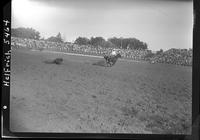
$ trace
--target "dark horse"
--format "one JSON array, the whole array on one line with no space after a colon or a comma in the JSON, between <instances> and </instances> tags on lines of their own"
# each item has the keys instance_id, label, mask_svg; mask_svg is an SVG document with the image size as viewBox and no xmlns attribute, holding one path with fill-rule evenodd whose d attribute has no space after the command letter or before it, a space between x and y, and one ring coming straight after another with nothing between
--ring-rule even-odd
<instances>
[{"instance_id":1,"label":"dark horse","mask_svg":"<svg viewBox=\"0 0 200 140\"><path fill-rule=\"evenodd\" d=\"M121 56L118 52L118 54L114 56L104 56L104 58L106 61L107 66L111 66L110 67L114 65L118 59L119 58L121 58Z\"/></svg>"},{"instance_id":2,"label":"dark horse","mask_svg":"<svg viewBox=\"0 0 200 140\"><path fill-rule=\"evenodd\" d=\"M122 55L118 54L115 56L104 56L104 60L99 61L95 63L92 64L95 65L106 67L111 67L112 66L116 63L117 59L121 57L121 56Z\"/></svg>"}]
</instances>

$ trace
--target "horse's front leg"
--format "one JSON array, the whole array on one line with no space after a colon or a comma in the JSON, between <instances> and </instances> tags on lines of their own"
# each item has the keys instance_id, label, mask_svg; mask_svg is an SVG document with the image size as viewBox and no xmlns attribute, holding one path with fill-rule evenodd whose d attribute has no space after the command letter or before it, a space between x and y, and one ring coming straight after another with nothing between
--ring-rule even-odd
<instances>
[{"instance_id":1,"label":"horse's front leg","mask_svg":"<svg viewBox=\"0 0 200 140\"><path fill-rule=\"evenodd\" d=\"M111 67L112 65L112 61L108 61L107 66Z\"/></svg>"},{"instance_id":2,"label":"horse's front leg","mask_svg":"<svg viewBox=\"0 0 200 140\"><path fill-rule=\"evenodd\" d=\"M109 67L111 66L111 65L109 61L106 63L108 68Z\"/></svg>"},{"instance_id":3,"label":"horse's front leg","mask_svg":"<svg viewBox=\"0 0 200 140\"><path fill-rule=\"evenodd\" d=\"M113 62L110 62L110 67L113 66Z\"/></svg>"},{"instance_id":4,"label":"horse's front leg","mask_svg":"<svg viewBox=\"0 0 200 140\"><path fill-rule=\"evenodd\" d=\"M106 57L104 56L106 66L108 66L109 61L108 57Z\"/></svg>"},{"instance_id":5,"label":"horse's front leg","mask_svg":"<svg viewBox=\"0 0 200 140\"><path fill-rule=\"evenodd\" d=\"M108 64L108 66L111 67L112 65L112 58L109 58L108 61L109 66Z\"/></svg>"}]
</instances>

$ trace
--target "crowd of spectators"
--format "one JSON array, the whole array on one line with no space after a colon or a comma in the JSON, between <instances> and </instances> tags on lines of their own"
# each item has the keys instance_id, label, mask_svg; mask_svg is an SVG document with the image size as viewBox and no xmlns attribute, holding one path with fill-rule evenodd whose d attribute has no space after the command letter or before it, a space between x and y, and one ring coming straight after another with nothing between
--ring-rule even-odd
<instances>
[{"instance_id":1,"label":"crowd of spectators","mask_svg":"<svg viewBox=\"0 0 200 140\"><path fill-rule=\"evenodd\" d=\"M54 51L63 52L74 53L92 55L97 55L101 56L110 54L113 48L107 48L99 46L95 47L96 46L86 45L81 45L70 43L64 43L52 42L44 40L37 40L22 38L11 37L11 45L12 49L22 48L26 48L34 50L38 50L42 51L43 50ZM167 51L163 52L158 55L153 55L150 59L146 57L148 55L152 53L150 50L142 50L122 49L117 49L121 56L126 59L130 59L140 61L149 61L152 63L166 63L180 65L192 65L192 49L189 50L185 49L171 49Z\"/></svg>"},{"instance_id":2,"label":"crowd of spectators","mask_svg":"<svg viewBox=\"0 0 200 140\"><path fill-rule=\"evenodd\" d=\"M21 38L11 37L12 47L17 48L26 48L36 50L47 50L63 52L70 52L82 54L101 55L106 55L110 54L113 48L107 48L99 46L95 47L96 46L86 45L81 45L69 43L62 43L52 42L44 40L37 40ZM145 60L145 55L149 52L146 50L140 50L122 49L117 49L117 51L121 54L123 58L127 58L137 60Z\"/></svg>"},{"instance_id":3,"label":"crowd of spectators","mask_svg":"<svg viewBox=\"0 0 200 140\"><path fill-rule=\"evenodd\" d=\"M70 44L59 43L57 42L52 42L44 40L37 40L22 38L11 37L11 47L14 48L26 48L34 50L45 50L60 51L70 49Z\"/></svg>"},{"instance_id":4,"label":"crowd of spectators","mask_svg":"<svg viewBox=\"0 0 200 140\"><path fill-rule=\"evenodd\" d=\"M166 51L162 53L161 53L158 55L156 55L150 59L150 62L153 63L164 63L173 64L180 65L191 66L192 64L192 49L186 50L188 49L170 49Z\"/></svg>"}]
</instances>

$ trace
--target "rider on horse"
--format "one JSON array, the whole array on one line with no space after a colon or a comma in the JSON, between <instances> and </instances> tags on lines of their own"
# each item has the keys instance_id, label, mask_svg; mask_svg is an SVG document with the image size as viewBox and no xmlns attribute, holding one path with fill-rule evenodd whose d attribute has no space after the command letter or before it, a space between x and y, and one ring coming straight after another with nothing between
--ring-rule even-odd
<instances>
[{"instance_id":1,"label":"rider on horse","mask_svg":"<svg viewBox=\"0 0 200 140\"><path fill-rule=\"evenodd\" d=\"M106 63L111 65L112 61L112 59L116 57L118 53L116 49L113 49L111 53L109 54L111 55L105 56L104 57L106 61Z\"/></svg>"}]
</instances>

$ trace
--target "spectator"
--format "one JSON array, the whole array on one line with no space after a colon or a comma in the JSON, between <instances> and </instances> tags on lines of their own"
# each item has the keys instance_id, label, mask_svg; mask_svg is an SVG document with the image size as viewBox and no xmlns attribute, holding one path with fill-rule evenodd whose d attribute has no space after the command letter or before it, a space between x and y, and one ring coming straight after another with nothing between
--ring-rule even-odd
<instances>
[{"instance_id":1,"label":"spectator","mask_svg":"<svg viewBox=\"0 0 200 140\"><path fill-rule=\"evenodd\" d=\"M64 43L52 42L44 40L40 40L26 39L21 38L11 37L11 45L12 49L27 48L37 50L43 50L56 51L63 52L78 53L82 54L99 55L108 55L112 53L114 53L112 48L107 48L99 46L83 45L74 44L70 43ZM123 49L118 49L118 51L121 55L123 58L136 60L139 61L149 61L152 63L164 63L180 65L192 65L192 49L186 50L188 49L171 49L165 52L161 51L161 52L154 55L152 55L151 51L147 50L143 50ZM149 56L151 57L146 57Z\"/></svg>"}]
</instances>

